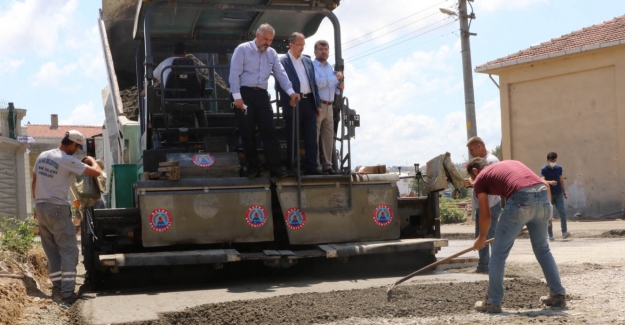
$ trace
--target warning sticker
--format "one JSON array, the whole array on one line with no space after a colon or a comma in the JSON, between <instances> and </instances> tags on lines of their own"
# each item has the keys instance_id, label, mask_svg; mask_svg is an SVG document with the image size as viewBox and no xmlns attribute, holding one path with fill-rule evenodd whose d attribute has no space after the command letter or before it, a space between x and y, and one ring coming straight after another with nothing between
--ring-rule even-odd
<instances>
[{"instance_id":1,"label":"warning sticker","mask_svg":"<svg viewBox=\"0 0 625 325\"><path fill-rule=\"evenodd\" d=\"M149 219L150 225L152 229L158 232L163 232L167 230L171 227L173 220L172 216L169 211L160 208L155 210L150 214Z\"/></svg>"},{"instance_id":2,"label":"warning sticker","mask_svg":"<svg viewBox=\"0 0 625 325\"><path fill-rule=\"evenodd\" d=\"M286 211L285 216L285 220L288 227L294 230L300 229L301 228L305 225L306 219L306 214L298 209L299 208L291 208Z\"/></svg>"},{"instance_id":3,"label":"warning sticker","mask_svg":"<svg viewBox=\"0 0 625 325\"><path fill-rule=\"evenodd\" d=\"M373 220L380 226L384 226L389 225L392 219L392 210L389 206L385 205L380 205L374 210L373 215Z\"/></svg>"},{"instance_id":4,"label":"warning sticker","mask_svg":"<svg viewBox=\"0 0 625 325\"><path fill-rule=\"evenodd\" d=\"M208 154L199 154L193 156L192 160L195 165L202 167L207 167L212 165L215 161L214 157L212 155Z\"/></svg>"},{"instance_id":5,"label":"warning sticker","mask_svg":"<svg viewBox=\"0 0 625 325\"><path fill-rule=\"evenodd\" d=\"M246 220L248 224L252 227L260 227L264 225L267 220L267 212L262 206L254 205L247 210L246 215Z\"/></svg>"}]
</instances>

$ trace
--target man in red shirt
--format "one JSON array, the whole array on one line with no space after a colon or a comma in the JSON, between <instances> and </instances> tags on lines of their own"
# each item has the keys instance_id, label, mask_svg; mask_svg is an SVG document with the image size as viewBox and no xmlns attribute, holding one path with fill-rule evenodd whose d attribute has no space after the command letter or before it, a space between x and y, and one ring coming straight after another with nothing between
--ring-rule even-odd
<instances>
[{"instance_id":1,"label":"man in red shirt","mask_svg":"<svg viewBox=\"0 0 625 325\"><path fill-rule=\"evenodd\" d=\"M501 304L504 295L503 286L505 263L516 238L525 225L527 226L534 254L541 267L550 290L549 295L540 298L541 303L547 306L558 307L566 307L565 290L562 285L557 266L549 248L547 240L547 224L551 218L553 209L550 198L549 185L535 174L521 162L512 160L503 161L489 166L483 158L473 158L467 165L467 171L474 181L474 193L477 197L480 208L479 222L480 234L473 244L476 250L484 248L491 219L489 206L488 195L498 195L507 198L505 207L500 217L495 233L495 239L492 248L489 270L489 286L486 300L476 302L475 307L477 311L496 313L501 313Z\"/></svg>"}]
</instances>

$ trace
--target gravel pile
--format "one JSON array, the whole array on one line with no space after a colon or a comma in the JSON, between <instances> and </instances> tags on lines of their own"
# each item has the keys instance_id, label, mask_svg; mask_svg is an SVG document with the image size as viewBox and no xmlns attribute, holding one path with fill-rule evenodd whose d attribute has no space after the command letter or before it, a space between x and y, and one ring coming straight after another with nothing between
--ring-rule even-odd
<instances>
[{"instance_id":1,"label":"gravel pile","mask_svg":"<svg viewBox=\"0 0 625 325\"><path fill-rule=\"evenodd\" d=\"M181 312L164 315L158 320L131 324L136 325L207 324L323 324L353 318L373 319L380 318L433 317L471 313L477 297L485 296L487 282L476 282L474 283L457 283L399 286L394 289L391 300L387 301L386 288L375 288L325 293L297 294L264 299L223 303L198 307ZM545 284L535 279L516 279L506 282L506 290L511 293L505 299L505 308L520 309L539 308L538 297L545 294L548 290Z\"/></svg>"}]
</instances>

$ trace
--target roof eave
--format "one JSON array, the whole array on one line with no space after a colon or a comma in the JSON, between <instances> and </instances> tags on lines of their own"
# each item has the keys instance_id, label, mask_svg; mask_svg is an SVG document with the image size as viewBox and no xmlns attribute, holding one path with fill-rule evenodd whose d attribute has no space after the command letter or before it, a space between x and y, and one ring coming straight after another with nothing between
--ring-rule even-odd
<instances>
[{"instance_id":1,"label":"roof eave","mask_svg":"<svg viewBox=\"0 0 625 325\"><path fill-rule=\"evenodd\" d=\"M499 70L522 64L555 58L561 56L586 52L599 49L603 49L623 45L625 45L625 39L618 41L614 41L591 45L573 49L565 50L524 59L488 64L478 66L473 70L477 73L494 74Z\"/></svg>"}]
</instances>

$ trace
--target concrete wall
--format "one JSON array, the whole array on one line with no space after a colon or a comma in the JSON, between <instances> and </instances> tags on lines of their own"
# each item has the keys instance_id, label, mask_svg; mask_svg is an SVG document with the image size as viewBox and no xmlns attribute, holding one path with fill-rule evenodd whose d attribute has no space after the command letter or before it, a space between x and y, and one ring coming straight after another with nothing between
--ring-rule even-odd
<instances>
[{"instance_id":1,"label":"concrete wall","mask_svg":"<svg viewBox=\"0 0 625 325\"><path fill-rule=\"evenodd\" d=\"M8 115L8 109L0 109L0 136L3 137L9 138L9 134ZM22 131L21 122L26 114L26 109L20 109L16 108L15 111L16 114L15 133L16 136L23 135Z\"/></svg>"},{"instance_id":2,"label":"concrete wall","mask_svg":"<svg viewBox=\"0 0 625 325\"><path fill-rule=\"evenodd\" d=\"M500 76L503 158L521 160L538 174L545 163L547 152L554 151L558 153L558 163L564 167L565 188L569 198L566 202L567 213L571 215L575 213L591 216L598 216L621 213L625 206L625 140L625 110L625 45L561 56L556 58L518 65L489 72Z\"/></svg>"},{"instance_id":3,"label":"concrete wall","mask_svg":"<svg viewBox=\"0 0 625 325\"><path fill-rule=\"evenodd\" d=\"M8 138L8 112L5 108L0 111L0 117L2 133L0 137L0 216L16 216L22 218L26 218L31 212L31 206L32 196L30 187L31 177L27 170L28 164L27 144ZM21 122L26 113L25 109L16 109L17 117L16 115L15 135L22 135Z\"/></svg>"}]
</instances>

